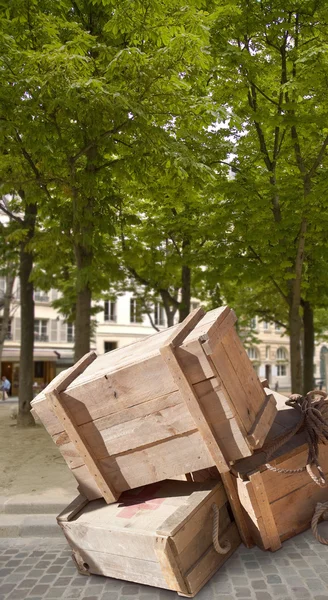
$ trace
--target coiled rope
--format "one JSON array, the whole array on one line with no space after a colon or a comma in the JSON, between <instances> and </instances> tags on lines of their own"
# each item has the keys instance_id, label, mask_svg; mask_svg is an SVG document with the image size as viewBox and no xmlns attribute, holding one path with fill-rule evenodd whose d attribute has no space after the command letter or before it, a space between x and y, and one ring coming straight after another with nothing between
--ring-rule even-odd
<instances>
[{"instance_id":1,"label":"coiled rope","mask_svg":"<svg viewBox=\"0 0 328 600\"><path fill-rule=\"evenodd\" d=\"M266 454L266 461L265 466L270 470L278 473L289 474L307 471L311 478L319 487L326 487L326 479L318 460L319 448L319 443L328 444L328 395L321 390L314 390L309 392L304 396L298 394L294 394L286 401L286 405L290 406L299 412L300 417L299 421L295 426L285 433L277 437L270 443L264 446L263 449ZM304 429L308 446L308 452L307 463L302 467L295 469L285 469L276 467L270 464L270 459L275 452L303 428ZM318 475L312 470L317 469ZM319 395L320 399L316 399Z\"/></svg>"},{"instance_id":2,"label":"coiled rope","mask_svg":"<svg viewBox=\"0 0 328 600\"><path fill-rule=\"evenodd\" d=\"M311 523L311 528L314 536L321 544L328 545L328 539L323 538L318 531L318 523L321 518L324 520L328 520L328 502L323 503L317 503L316 507Z\"/></svg>"},{"instance_id":3,"label":"coiled rope","mask_svg":"<svg viewBox=\"0 0 328 600\"><path fill-rule=\"evenodd\" d=\"M213 533L212 535L214 548L218 554L222 554L222 555L226 554L230 551L231 547L230 541L225 540L222 546L220 545L219 538L219 509L215 503L212 504L212 509L214 513L213 526Z\"/></svg>"}]
</instances>

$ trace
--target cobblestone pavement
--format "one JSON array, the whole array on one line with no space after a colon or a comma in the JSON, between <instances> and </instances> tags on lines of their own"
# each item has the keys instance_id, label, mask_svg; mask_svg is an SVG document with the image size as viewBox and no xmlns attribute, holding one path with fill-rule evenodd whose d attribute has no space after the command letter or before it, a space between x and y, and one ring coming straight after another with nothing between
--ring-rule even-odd
<instances>
[{"instance_id":1,"label":"cobblestone pavement","mask_svg":"<svg viewBox=\"0 0 328 600\"><path fill-rule=\"evenodd\" d=\"M72 561L67 543L64 539L17 538L13 539L0 539L0 600L80 599L85 600L174 600L179 597L173 592L97 576L86 577L78 574ZM307 600L328 600L328 547L318 544L309 531L285 543L282 549L275 553L263 552L256 548L248 550L241 546L225 565L212 579L197 596L197 600Z\"/></svg>"}]
</instances>

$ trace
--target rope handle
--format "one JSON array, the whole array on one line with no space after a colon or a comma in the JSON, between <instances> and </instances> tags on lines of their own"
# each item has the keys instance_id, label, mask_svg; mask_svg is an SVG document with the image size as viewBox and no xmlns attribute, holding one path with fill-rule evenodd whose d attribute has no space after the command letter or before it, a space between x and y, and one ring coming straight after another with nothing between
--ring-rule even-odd
<instances>
[{"instance_id":1,"label":"rope handle","mask_svg":"<svg viewBox=\"0 0 328 600\"><path fill-rule=\"evenodd\" d=\"M217 505L213 502L212 509L214 514L213 525L213 531L212 535L214 548L217 553L223 555L227 554L231 549L231 544L229 540L225 540L222 545L220 545L219 538L219 509Z\"/></svg>"},{"instance_id":2,"label":"rope handle","mask_svg":"<svg viewBox=\"0 0 328 600\"><path fill-rule=\"evenodd\" d=\"M328 502L323 503L317 503L313 517L311 522L311 526L312 532L314 536L321 544L328 545L328 539L323 538L318 531L318 523L321 517L324 520L328 520Z\"/></svg>"}]
</instances>

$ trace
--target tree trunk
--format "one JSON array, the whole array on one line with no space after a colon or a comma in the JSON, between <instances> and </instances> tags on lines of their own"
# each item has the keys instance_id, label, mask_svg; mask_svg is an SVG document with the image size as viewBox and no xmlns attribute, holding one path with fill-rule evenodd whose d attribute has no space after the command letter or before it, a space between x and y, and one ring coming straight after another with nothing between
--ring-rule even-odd
<instances>
[{"instance_id":1,"label":"tree trunk","mask_svg":"<svg viewBox=\"0 0 328 600\"><path fill-rule=\"evenodd\" d=\"M21 243L20 250L20 263L19 267L20 287L21 332L20 364L19 369L19 407L17 425L23 427L36 424L30 412L30 403L33 397L34 363L33 359L34 339L34 286L30 279L33 267L33 255L28 248L28 244L33 237L34 233L37 212L37 208L36 204L26 204L24 220L24 226L27 230L27 239ZM24 196L20 191L20 196Z\"/></svg>"},{"instance_id":2,"label":"tree trunk","mask_svg":"<svg viewBox=\"0 0 328 600\"><path fill-rule=\"evenodd\" d=\"M174 317L177 310L177 307L173 306L171 302L170 301L170 293L166 290L162 289L161 288L160 293L165 311L167 322L167 326L170 327L174 325Z\"/></svg>"},{"instance_id":3,"label":"tree trunk","mask_svg":"<svg viewBox=\"0 0 328 600\"><path fill-rule=\"evenodd\" d=\"M75 252L76 262L78 271L77 276L77 291L76 304L75 327L75 337L74 358L75 362L77 361L90 351L91 327L91 313L92 293L88 283L83 283L87 278L87 271L91 269L92 263L92 251L87 249L80 244L75 244Z\"/></svg>"},{"instance_id":4,"label":"tree trunk","mask_svg":"<svg viewBox=\"0 0 328 600\"><path fill-rule=\"evenodd\" d=\"M2 355L3 348L7 334L9 322L10 322L10 311L13 292L13 288L15 279L15 276L10 273L6 275L6 286L5 293L3 299L3 314L1 327L0 332L0 363Z\"/></svg>"},{"instance_id":5,"label":"tree trunk","mask_svg":"<svg viewBox=\"0 0 328 600\"><path fill-rule=\"evenodd\" d=\"M305 237L307 229L307 223L304 218L301 225L295 262L295 274L294 278L290 280L289 305L289 322L290 344L291 380L292 393L302 393L303 387L301 346L302 320L300 315L301 305L301 287L303 271L305 244Z\"/></svg>"},{"instance_id":6,"label":"tree trunk","mask_svg":"<svg viewBox=\"0 0 328 600\"><path fill-rule=\"evenodd\" d=\"M314 317L312 307L308 301L304 301L303 306L303 325L304 337L303 360L303 395L314 389L314 358L315 346L314 323Z\"/></svg>"},{"instance_id":7,"label":"tree trunk","mask_svg":"<svg viewBox=\"0 0 328 600\"><path fill-rule=\"evenodd\" d=\"M289 313L289 324L290 346L291 383L291 389L292 393L301 393L303 388L302 383L302 370L301 347L301 333L302 325L301 318L297 309L291 307Z\"/></svg>"},{"instance_id":8,"label":"tree trunk","mask_svg":"<svg viewBox=\"0 0 328 600\"><path fill-rule=\"evenodd\" d=\"M75 329L75 337L74 360L77 361L90 351L91 327L91 291L87 285L77 294Z\"/></svg>"},{"instance_id":9,"label":"tree trunk","mask_svg":"<svg viewBox=\"0 0 328 600\"><path fill-rule=\"evenodd\" d=\"M181 291L181 301L179 311L179 322L181 322L187 317L190 312L191 296L191 270L189 266L183 264L181 275L182 284Z\"/></svg>"}]
</instances>

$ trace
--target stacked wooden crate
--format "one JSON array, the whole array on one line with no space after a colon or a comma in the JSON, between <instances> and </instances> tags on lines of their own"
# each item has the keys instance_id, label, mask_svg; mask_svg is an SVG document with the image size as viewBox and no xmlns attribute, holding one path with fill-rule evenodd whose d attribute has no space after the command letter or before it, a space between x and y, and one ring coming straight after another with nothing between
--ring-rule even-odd
<instances>
[{"instance_id":1,"label":"stacked wooden crate","mask_svg":"<svg viewBox=\"0 0 328 600\"><path fill-rule=\"evenodd\" d=\"M224 307L206 313L199 309L190 314L184 322L141 341L98 357L93 353L88 354L70 369L60 374L32 403L33 416L42 422L58 447L77 480L79 491L90 504L76 516L76 508L60 521L69 540L74 527L86 530L89 517L91 527L97 510L97 527L101 526L101 519L112 523L123 492L169 479L180 478L185 472L193 482L171 482L165 506L175 497L174 486L199 485L196 480L208 478L199 472L215 467L220 475L222 493L226 494L224 503L229 501L240 536L246 545L252 545L251 532L231 469L236 461L250 457L264 442L276 415L276 402L272 393L261 385L234 328L236 317L231 309ZM194 594L198 584L189 584L187 575L201 557L194 555L176 577L180 582L179 591L175 580L173 588L186 595ZM179 553L172 540L163 544L173 553L179 564ZM231 529L228 537L234 549L238 539ZM153 535L160 536L160 531L154 523ZM167 538L173 539L175 534L167 530ZM197 486L194 491L185 491L188 497L197 491ZM101 505L92 503L102 497ZM113 573L109 567L103 574ZM211 561L213 567L221 561ZM97 569L92 561L93 572Z\"/></svg>"},{"instance_id":2,"label":"stacked wooden crate","mask_svg":"<svg viewBox=\"0 0 328 600\"><path fill-rule=\"evenodd\" d=\"M267 461L266 454L260 451L251 457L237 461L231 468L246 522L254 543L263 549L276 550L280 548L283 541L288 539L309 528L316 504L328 500L327 486L319 487L304 468L307 463L309 448L306 439L306 432L302 429L274 453L269 463L272 467L286 472L274 471L266 466ZM274 392L277 402L278 411L274 422L267 437L267 443L293 428L299 420L301 414L285 404L286 397ZM328 478L328 445L319 444L319 461L324 474Z\"/></svg>"}]
</instances>

